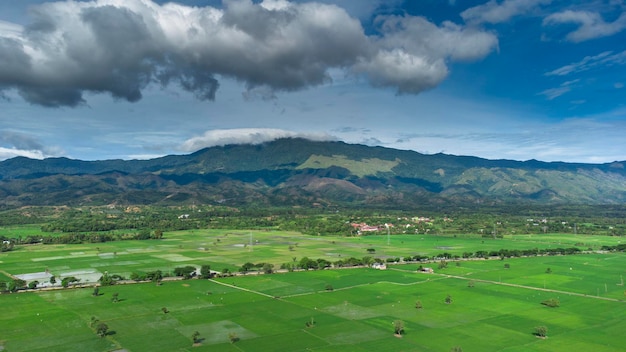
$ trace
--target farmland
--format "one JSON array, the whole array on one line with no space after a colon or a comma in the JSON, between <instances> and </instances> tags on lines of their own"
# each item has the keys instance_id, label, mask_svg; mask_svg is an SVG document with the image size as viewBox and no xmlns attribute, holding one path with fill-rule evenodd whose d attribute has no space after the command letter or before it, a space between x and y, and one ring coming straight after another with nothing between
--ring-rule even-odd
<instances>
[{"instance_id":1,"label":"farmland","mask_svg":"<svg viewBox=\"0 0 626 352\"><path fill-rule=\"evenodd\" d=\"M323 258L332 262L344 258L369 256L384 259L418 255L425 256L436 256L443 253L460 256L467 251L497 251L501 249L542 249L576 247L598 250L604 245L617 245L622 237L556 234L507 236L502 239L489 239L467 235L450 236L416 235L394 235L389 238L384 235L356 237L307 236L295 232L273 231L188 230L166 233L163 240L131 241L53 245L26 245L10 252L0 253L1 271L15 275L47 271L61 277L68 271L87 270L107 271L127 277L134 271L160 270L170 273L175 266L207 264L219 272L226 268L235 272L245 262L267 262L277 266L305 257L314 258ZM375 249L372 254L366 249Z\"/></svg>"},{"instance_id":2,"label":"farmland","mask_svg":"<svg viewBox=\"0 0 626 352\"><path fill-rule=\"evenodd\" d=\"M357 268L293 272L267 275L249 275L199 280L164 280L161 286L150 283L101 287L97 297L91 288L80 288L0 295L0 304L8 308L0 318L0 346L7 351L150 351L157 350L180 351L346 351L394 350L401 351L447 351L458 345L465 351L556 351L579 350L621 351L626 340L621 332L626 328L623 277L626 266L626 256L621 253L590 253L564 256L449 261L447 267L439 269L436 263L414 263L389 266L388 270ZM303 257L336 259L369 255L384 259L415 255L436 256L443 252L459 256L466 251L563 247L578 246L584 249L620 244L620 237L569 235L521 235L495 239L466 236L409 235L353 237L318 237L278 231L193 230L166 233L163 240L123 241L69 245L28 245L0 254L1 269L5 276L47 271L60 277L69 272L107 272L128 276L131 272L158 270L169 272L176 266L209 264L217 272L227 267L233 272L245 262L268 262L277 266ZM91 323L92 317L106 323L111 331L104 337L98 337ZM393 336L393 321L402 320L405 330L402 337ZM548 338L542 339L532 335L536 326L547 326ZM435 274L416 272L420 265L434 266ZM560 302L559 307L549 307L540 303L552 297ZM192 342L193 332L199 332L199 343ZM119 294L119 302L112 302L113 293Z\"/></svg>"},{"instance_id":3,"label":"farmland","mask_svg":"<svg viewBox=\"0 0 626 352\"><path fill-rule=\"evenodd\" d=\"M101 296L93 297L89 288L0 296L3 306L12 308L1 319L5 348L10 351L128 350L133 351L153 350L292 351L309 349L319 351L369 350L410 350L445 351L458 344L465 351L550 351L581 350L620 351L625 341L622 332L626 325L623 316L623 287L615 285L619 279L611 268L624 267L626 259L623 255L581 255L576 257L526 258L511 260L509 269L504 269L501 261L464 262L460 267L452 266L441 273L429 274L417 273L409 266L398 266L385 271L370 269L328 270L201 280L169 281L160 286L149 284L123 285L101 288ZM98 338L88 325L92 316L106 322L114 333L104 338ZM401 339L393 336L391 322L398 319L404 322L407 331ZM543 324L549 328L549 339L539 339L532 335L533 327ZM559 298L561 307L551 309L539 303L547 298ZM522 287L503 285L517 282L510 275L539 284ZM204 340L193 348L190 335L196 330ZM109 300L113 292L119 293L121 301L114 304ZM544 279L549 289L564 290L557 293L542 290ZM239 340L232 344L227 336L234 332ZM542 269L547 265L553 266L553 272L547 275ZM563 292L585 293L590 291L588 296L571 295ZM443 299L450 294L454 301L447 305ZM415 309L417 299L424 305L422 309ZM304 325L312 319L316 322L312 328ZM471 279L477 279L474 287L467 286ZM163 306L170 310L166 315L162 311ZM503 276L492 282L498 272ZM592 293L600 288L599 297ZM607 281L607 291L601 281Z\"/></svg>"}]
</instances>

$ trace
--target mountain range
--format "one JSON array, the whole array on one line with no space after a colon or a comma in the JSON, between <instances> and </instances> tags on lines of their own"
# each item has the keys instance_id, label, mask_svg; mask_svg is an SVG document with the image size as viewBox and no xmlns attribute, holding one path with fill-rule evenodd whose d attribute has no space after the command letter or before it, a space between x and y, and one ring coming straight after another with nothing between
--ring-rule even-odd
<instances>
[{"instance_id":1,"label":"mountain range","mask_svg":"<svg viewBox=\"0 0 626 352\"><path fill-rule=\"evenodd\" d=\"M321 142L295 138L287 138L256 145L231 145L207 148L188 155L171 155L148 160L116 160L86 161L63 158L49 158L41 160L18 157L0 162L0 206L8 208L31 205L180 204L219 204L237 206L308 206L359 205L393 207L397 208L446 204L621 204L626 203L626 162L595 164L529 161L491 160L476 157L441 154L424 155L418 152L335 142Z\"/></svg>"}]
</instances>

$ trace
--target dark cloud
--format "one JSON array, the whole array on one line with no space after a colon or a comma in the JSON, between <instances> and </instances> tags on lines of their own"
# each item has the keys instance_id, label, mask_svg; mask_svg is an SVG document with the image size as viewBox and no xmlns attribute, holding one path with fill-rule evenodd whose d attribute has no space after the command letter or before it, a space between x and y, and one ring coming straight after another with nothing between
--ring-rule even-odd
<instances>
[{"instance_id":1,"label":"dark cloud","mask_svg":"<svg viewBox=\"0 0 626 352\"><path fill-rule=\"evenodd\" d=\"M258 94L260 88L265 97L272 97L274 91L293 91L330 82L329 69L342 69L367 76L373 85L394 87L401 93L417 93L436 86L447 76L447 61L479 59L489 54L497 45L497 39L491 33L468 29L448 22L438 26L421 17L401 16L385 16L378 19L381 36L367 37L359 20L335 5L312 2L292 3L280 0L267 0L256 4L249 0L226 0L223 9L211 7L190 7L174 3L158 4L148 0L96 0L89 2L62 2L46 3L31 9L32 22L24 28L6 23L0 27L0 89L15 88L27 102L44 106L76 106L85 103L84 92L106 93L115 98L134 102L142 99L142 92L150 83L165 86L173 84L203 100L214 100L219 86L218 77L229 77L244 83L251 95ZM381 2L370 0L367 6L379 6Z\"/></svg>"},{"instance_id":2,"label":"dark cloud","mask_svg":"<svg viewBox=\"0 0 626 352\"><path fill-rule=\"evenodd\" d=\"M84 103L86 103L82 96L82 92L76 89L61 87L60 86L54 87L28 86L21 86L19 89L19 95L25 100L31 103L47 107L57 107L64 106L75 107Z\"/></svg>"},{"instance_id":3,"label":"dark cloud","mask_svg":"<svg viewBox=\"0 0 626 352\"><path fill-rule=\"evenodd\" d=\"M24 134L8 131L0 131L0 144L2 145L14 147L18 149L31 150L43 150L44 146L35 139L31 137Z\"/></svg>"}]
</instances>

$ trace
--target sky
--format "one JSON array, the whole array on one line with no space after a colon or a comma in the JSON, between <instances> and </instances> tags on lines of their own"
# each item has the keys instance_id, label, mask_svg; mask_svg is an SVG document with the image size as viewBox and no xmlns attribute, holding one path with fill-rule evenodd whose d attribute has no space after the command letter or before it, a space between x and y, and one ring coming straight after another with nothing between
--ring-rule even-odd
<instances>
[{"instance_id":1,"label":"sky","mask_svg":"<svg viewBox=\"0 0 626 352\"><path fill-rule=\"evenodd\" d=\"M18 156L34 158L63 157L86 160L123 159L144 159L173 154L188 154L205 147L235 143L260 143L283 137L301 137L317 140L332 140L415 151L427 154L441 153L499 159L602 163L626 160L626 3L621 0L254 0L108 0L74 1L0 0L0 161Z\"/></svg>"}]
</instances>

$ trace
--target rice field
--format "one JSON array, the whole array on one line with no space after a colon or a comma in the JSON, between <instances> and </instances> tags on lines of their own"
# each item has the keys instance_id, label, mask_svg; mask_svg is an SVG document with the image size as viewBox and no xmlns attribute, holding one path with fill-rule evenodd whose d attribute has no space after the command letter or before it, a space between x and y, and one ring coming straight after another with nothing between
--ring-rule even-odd
<instances>
[{"instance_id":1,"label":"rice field","mask_svg":"<svg viewBox=\"0 0 626 352\"><path fill-rule=\"evenodd\" d=\"M419 264L391 265L386 271L367 268L293 272L267 275L250 275L203 280L164 281L162 285L146 284L118 285L100 288L99 296L93 296L93 288L50 290L0 295L3 312L0 316L0 351L237 351L448 351L458 345L465 351L622 351L626 341L626 288L622 282L626 271L626 255L620 253L592 254L449 262L447 268L440 269L433 262L434 274L417 272ZM74 245L35 245L0 254L0 275L34 275L48 272L57 275L107 272L125 275L133 271L170 270L177 266L210 264L213 269L230 268L234 270L247 261L281 263L304 257L328 259L367 256L367 248L376 248L372 256L383 258L410 255L460 254L465 251L565 247L581 244L592 248L619 243L620 238L547 235L496 240L464 237L407 236L384 236L349 238L310 237L287 232L237 232L208 230L166 234L166 240L128 241ZM92 316L109 326L109 334L100 338L91 323ZM393 335L395 320L402 320L405 330L401 338ZM533 333L536 326L548 327L547 339L537 338ZM547 299L558 299L560 306L554 308L540 304ZM192 333L200 333L199 343L192 343ZM119 303L112 302L113 293L119 294ZM415 308L418 300L423 308Z\"/></svg>"}]
</instances>

